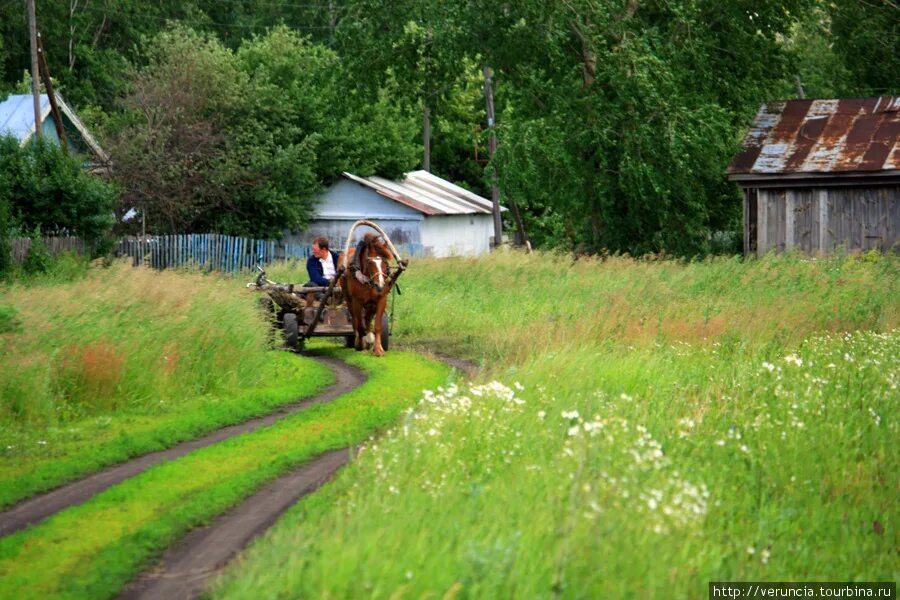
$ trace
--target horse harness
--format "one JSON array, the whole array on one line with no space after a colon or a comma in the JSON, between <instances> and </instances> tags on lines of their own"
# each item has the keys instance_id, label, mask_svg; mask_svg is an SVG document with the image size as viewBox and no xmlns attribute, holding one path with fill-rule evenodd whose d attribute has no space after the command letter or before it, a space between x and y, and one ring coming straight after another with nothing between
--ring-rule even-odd
<instances>
[{"instance_id":1,"label":"horse harness","mask_svg":"<svg viewBox=\"0 0 900 600\"><path fill-rule=\"evenodd\" d=\"M372 278L363 273L362 264L362 253L366 248L367 244L365 240L361 240L357 245L353 260L349 267L349 269L357 281L361 284L369 287L375 289L376 285L372 280ZM392 276L390 263L387 266L387 273L383 274L388 282ZM368 258L375 262L380 271L379 263L382 259L379 257L376 259Z\"/></svg>"}]
</instances>

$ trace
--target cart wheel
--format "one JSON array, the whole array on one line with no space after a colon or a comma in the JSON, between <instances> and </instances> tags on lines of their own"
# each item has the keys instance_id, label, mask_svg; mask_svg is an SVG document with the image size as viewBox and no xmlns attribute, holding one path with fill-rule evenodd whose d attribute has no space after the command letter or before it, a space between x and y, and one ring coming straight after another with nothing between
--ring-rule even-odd
<instances>
[{"instance_id":1,"label":"cart wheel","mask_svg":"<svg viewBox=\"0 0 900 600\"><path fill-rule=\"evenodd\" d=\"M344 337L344 347L347 348L353 348L355 345L355 335L347 335L345 336Z\"/></svg>"},{"instance_id":2,"label":"cart wheel","mask_svg":"<svg viewBox=\"0 0 900 600\"><path fill-rule=\"evenodd\" d=\"M284 330L285 346L290 349L294 350L298 349L299 332L297 316L292 313L286 313L284 316Z\"/></svg>"},{"instance_id":3,"label":"cart wheel","mask_svg":"<svg viewBox=\"0 0 900 600\"><path fill-rule=\"evenodd\" d=\"M389 349L390 325L390 319L387 314L383 314L382 319L381 345L383 350L386 351Z\"/></svg>"}]
</instances>

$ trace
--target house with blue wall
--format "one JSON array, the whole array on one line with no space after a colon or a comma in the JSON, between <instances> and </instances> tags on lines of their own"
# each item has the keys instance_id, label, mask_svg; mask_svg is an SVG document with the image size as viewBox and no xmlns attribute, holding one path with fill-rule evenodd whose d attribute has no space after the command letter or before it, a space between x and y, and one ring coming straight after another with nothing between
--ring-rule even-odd
<instances>
[{"instance_id":1,"label":"house with blue wall","mask_svg":"<svg viewBox=\"0 0 900 600\"><path fill-rule=\"evenodd\" d=\"M288 234L284 240L289 243L310 244L315 237L323 235L330 239L332 247L336 249L343 245L352 222L362 219L372 220L383 228L404 255L445 257L450 256L476 256L490 252L493 233L492 206L491 201L430 173L422 170L408 173L400 182L375 176L361 177L348 173L321 195L315 216L306 231L300 234ZM367 229L361 228L356 232L361 236Z\"/></svg>"},{"instance_id":2,"label":"house with blue wall","mask_svg":"<svg viewBox=\"0 0 900 600\"><path fill-rule=\"evenodd\" d=\"M88 158L86 168L93 170L109 164L109 157L76 114L60 95L56 94L56 99L62 119L64 132L68 146L74 151ZM36 129L35 124L33 98L29 93L19 95L11 95L0 103L0 135L13 135L23 145L33 138ZM41 130L43 138L59 145L59 138L51 112L51 106L47 95L43 93L40 97L41 115Z\"/></svg>"}]
</instances>

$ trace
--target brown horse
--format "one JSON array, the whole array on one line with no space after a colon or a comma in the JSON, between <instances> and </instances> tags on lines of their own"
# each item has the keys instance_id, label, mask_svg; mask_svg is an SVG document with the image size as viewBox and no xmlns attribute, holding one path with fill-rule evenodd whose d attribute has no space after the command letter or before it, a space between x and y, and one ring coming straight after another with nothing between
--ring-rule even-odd
<instances>
[{"instance_id":1,"label":"brown horse","mask_svg":"<svg viewBox=\"0 0 900 600\"><path fill-rule=\"evenodd\" d=\"M382 345L381 338L383 327L383 317L389 295L391 284L389 262L393 257L393 253L379 236L373 233L367 233L355 249L350 249L346 256L340 256L341 264L346 267L341 279L341 287L350 312L355 333L355 349L360 352L365 348L365 344L374 345L372 353L376 356L383 356L385 351ZM371 339L374 332L374 340Z\"/></svg>"}]
</instances>

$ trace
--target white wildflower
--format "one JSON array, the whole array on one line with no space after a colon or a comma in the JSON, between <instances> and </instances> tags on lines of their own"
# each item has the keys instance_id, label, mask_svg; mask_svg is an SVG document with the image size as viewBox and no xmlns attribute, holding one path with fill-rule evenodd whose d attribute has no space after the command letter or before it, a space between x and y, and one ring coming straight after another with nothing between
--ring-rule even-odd
<instances>
[{"instance_id":1,"label":"white wildflower","mask_svg":"<svg viewBox=\"0 0 900 600\"><path fill-rule=\"evenodd\" d=\"M789 363L794 364L799 367L803 365L803 360L794 354L786 356L784 360Z\"/></svg>"}]
</instances>

